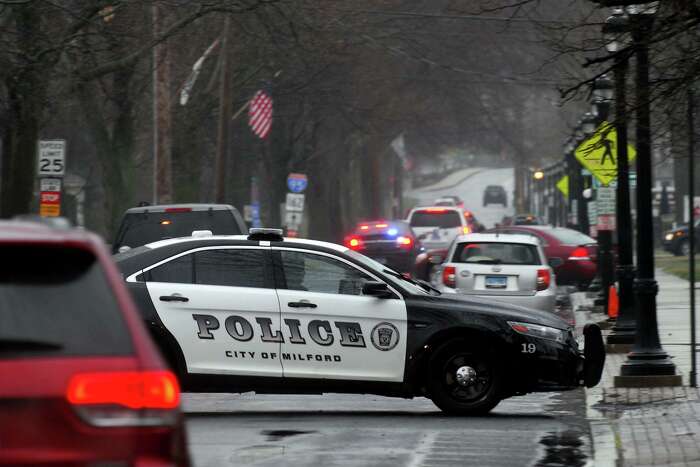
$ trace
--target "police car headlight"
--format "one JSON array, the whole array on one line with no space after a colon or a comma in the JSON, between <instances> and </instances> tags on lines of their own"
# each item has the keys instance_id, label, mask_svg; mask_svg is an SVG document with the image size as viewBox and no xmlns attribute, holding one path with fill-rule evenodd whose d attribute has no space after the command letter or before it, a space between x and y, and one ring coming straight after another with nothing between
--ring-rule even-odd
<instances>
[{"instance_id":1,"label":"police car headlight","mask_svg":"<svg viewBox=\"0 0 700 467\"><path fill-rule=\"evenodd\" d=\"M561 343L565 342L565 331L551 327L529 323L515 322L508 321L509 326L515 331L520 334L543 339L550 340Z\"/></svg>"},{"instance_id":2,"label":"police car headlight","mask_svg":"<svg viewBox=\"0 0 700 467\"><path fill-rule=\"evenodd\" d=\"M674 234L672 233L668 233L665 235L665 239L668 241L669 241L673 240L674 236Z\"/></svg>"}]
</instances>

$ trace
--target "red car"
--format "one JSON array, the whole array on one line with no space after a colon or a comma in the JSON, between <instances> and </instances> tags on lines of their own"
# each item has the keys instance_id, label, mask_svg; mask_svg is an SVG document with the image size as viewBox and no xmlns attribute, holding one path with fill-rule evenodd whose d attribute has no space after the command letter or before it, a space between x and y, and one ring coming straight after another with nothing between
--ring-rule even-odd
<instances>
[{"instance_id":1,"label":"red car","mask_svg":"<svg viewBox=\"0 0 700 467\"><path fill-rule=\"evenodd\" d=\"M189 465L182 414L179 409L180 391L176 377L166 366L150 339L117 270L101 241L95 235L71 229L59 229L33 222L3 221L0 225L0 255L3 267L0 272L0 465L125 465L144 466Z\"/></svg>"},{"instance_id":2,"label":"red car","mask_svg":"<svg viewBox=\"0 0 700 467\"><path fill-rule=\"evenodd\" d=\"M566 228L537 225L514 225L491 230L489 232L526 234L537 237L542 244L549 261L555 272L557 284L562 285L574 285L585 288L595 277L597 268L597 255L598 249L596 240L578 231Z\"/></svg>"}]
</instances>

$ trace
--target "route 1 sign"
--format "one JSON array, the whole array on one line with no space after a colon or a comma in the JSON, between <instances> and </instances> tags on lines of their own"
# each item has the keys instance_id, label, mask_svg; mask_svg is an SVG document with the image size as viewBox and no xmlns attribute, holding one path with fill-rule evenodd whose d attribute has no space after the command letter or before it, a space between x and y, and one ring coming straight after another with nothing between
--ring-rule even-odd
<instances>
[{"instance_id":1,"label":"route 1 sign","mask_svg":"<svg viewBox=\"0 0 700 467\"><path fill-rule=\"evenodd\" d=\"M66 140L40 140L38 143L38 173L39 177L62 177L65 173L65 164Z\"/></svg>"},{"instance_id":2,"label":"route 1 sign","mask_svg":"<svg viewBox=\"0 0 700 467\"><path fill-rule=\"evenodd\" d=\"M304 194L291 193L287 193L286 198L286 211L288 212L292 211L299 212L303 212L304 208L304 204L305 196Z\"/></svg>"},{"instance_id":3,"label":"route 1 sign","mask_svg":"<svg viewBox=\"0 0 700 467\"><path fill-rule=\"evenodd\" d=\"M290 191L294 193L299 193L303 192L306 188L308 184L308 179L306 174L296 173L289 173L287 180L287 184Z\"/></svg>"}]
</instances>

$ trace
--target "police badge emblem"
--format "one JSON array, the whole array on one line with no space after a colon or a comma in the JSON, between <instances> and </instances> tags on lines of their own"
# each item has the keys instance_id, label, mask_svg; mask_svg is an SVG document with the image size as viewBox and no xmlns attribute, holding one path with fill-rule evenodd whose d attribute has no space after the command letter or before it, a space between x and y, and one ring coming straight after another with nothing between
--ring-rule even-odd
<instances>
[{"instance_id":1,"label":"police badge emblem","mask_svg":"<svg viewBox=\"0 0 700 467\"><path fill-rule=\"evenodd\" d=\"M371 342L378 350L385 351L393 349L399 343L399 333L397 328L392 324L387 322L383 322L376 325L371 332Z\"/></svg>"}]
</instances>

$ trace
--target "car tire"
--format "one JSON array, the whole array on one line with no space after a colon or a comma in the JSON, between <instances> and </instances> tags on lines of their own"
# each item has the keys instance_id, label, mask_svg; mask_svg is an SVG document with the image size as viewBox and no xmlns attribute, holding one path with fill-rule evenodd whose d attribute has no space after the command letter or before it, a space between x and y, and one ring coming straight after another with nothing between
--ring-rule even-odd
<instances>
[{"instance_id":1,"label":"car tire","mask_svg":"<svg viewBox=\"0 0 700 467\"><path fill-rule=\"evenodd\" d=\"M676 249L677 253L676 256L689 256L690 252L690 245L688 239L680 240L677 250Z\"/></svg>"},{"instance_id":2,"label":"car tire","mask_svg":"<svg viewBox=\"0 0 700 467\"><path fill-rule=\"evenodd\" d=\"M427 373L428 379L427 385L429 396L437 407L447 414L460 416L483 415L492 410L501 400L502 388L504 379L503 370L498 362L497 353L485 348L476 349L465 341L460 339L451 341L439 348L429 360ZM459 382L458 374L463 382Z\"/></svg>"}]
</instances>

